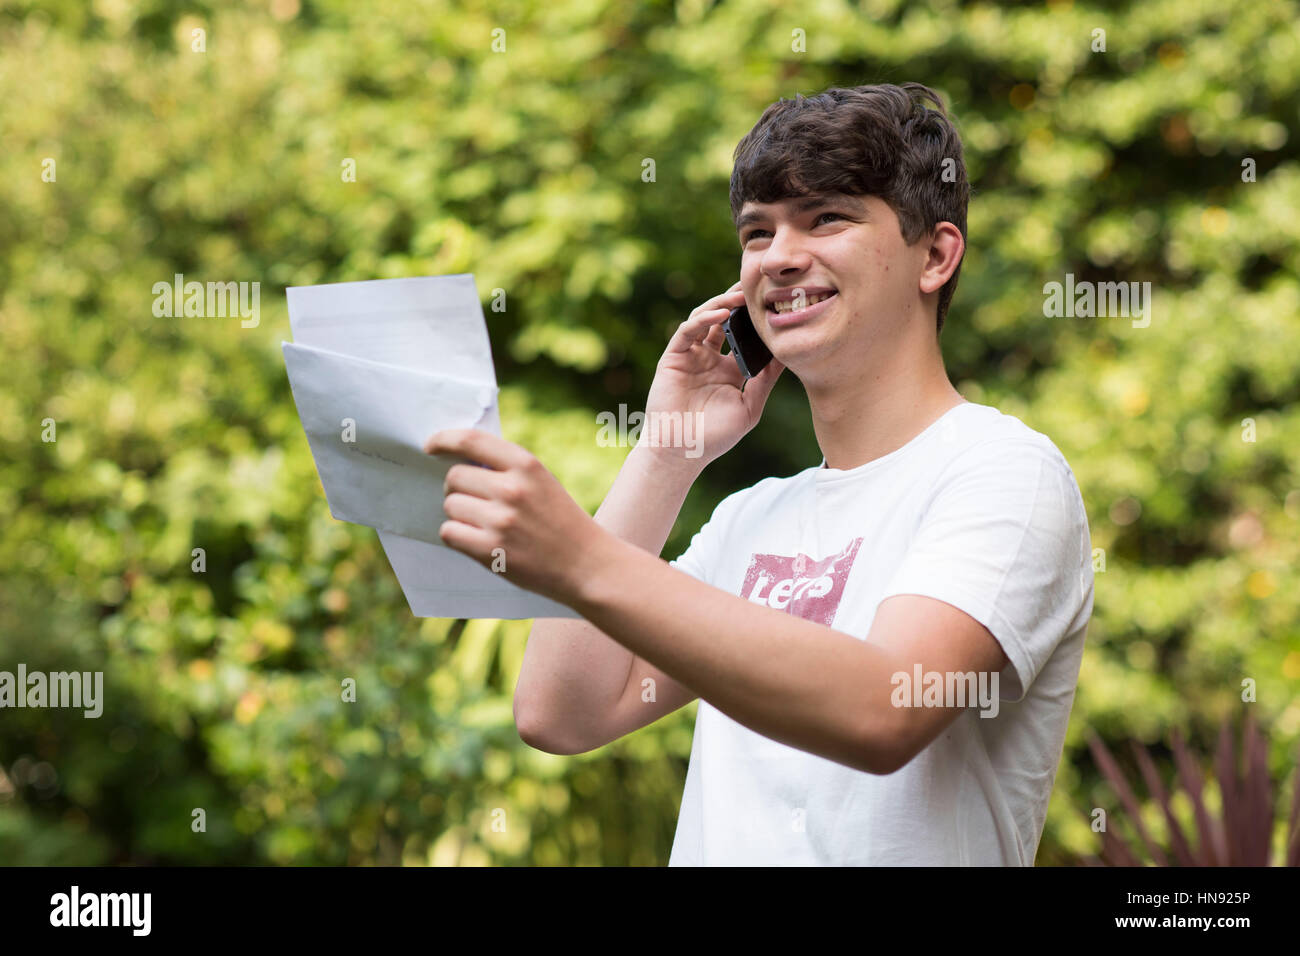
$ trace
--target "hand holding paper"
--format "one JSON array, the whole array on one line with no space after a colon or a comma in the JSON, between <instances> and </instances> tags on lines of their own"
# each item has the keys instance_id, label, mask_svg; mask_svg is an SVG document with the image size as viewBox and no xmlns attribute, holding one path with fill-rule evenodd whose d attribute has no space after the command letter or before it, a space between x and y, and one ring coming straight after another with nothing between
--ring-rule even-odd
<instances>
[{"instance_id":1,"label":"hand holding paper","mask_svg":"<svg viewBox=\"0 0 1300 956\"><path fill-rule=\"evenodd\" d=\"M562 602L576 601L578 587L593 576L589 564L600 559L598 544L603 531L568 494L556 478L526 449L486 432L469 429L452 429L437 431L423 446L427 452L465 456L488 467L455 463L444 481L447 494L443 507L451 522L441 531L448 545L490 566L496 557L503 560L505 572L514 583Z\"/></svg>"},{"instance_id":2,"label":"hand holding paper","mask_svg":"<svg viewBox=\"0 0 1300 956\"><path fill-rule=\"evenodd\" d=\"M443 510L443 482L457 458L449 455L429 456L421 448L430 433L444 428L476 428L491 436L500 436L496 384L486 327L472 275L342 283L288 289L290 323L296 342L283 344L290 384L333 516L376 528L414 614L421 616L483 618L578 617L571 608L521 588L442 542L438 530L447 517Z\"/></svg>"}]
</instances>

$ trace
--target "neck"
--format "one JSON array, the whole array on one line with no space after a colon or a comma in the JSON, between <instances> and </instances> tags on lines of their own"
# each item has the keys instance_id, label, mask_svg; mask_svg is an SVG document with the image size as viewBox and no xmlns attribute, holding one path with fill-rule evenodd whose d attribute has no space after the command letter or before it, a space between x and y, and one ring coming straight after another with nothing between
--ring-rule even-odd
<instances>
[{"instance_id":1,"label":"neck","mask_svg":"<svg viewBox=\"0 0 1300 956\"><path fill-rule=\"evenodd\" d=\"M843 470L853 469L899 449L954 406L965 401L948 380L937 341L912 348L899 348L887 363L864 366L860 362L826 379L820 379L814 384L804 383L809 399L815 433L828 468Z\"/></svg>"}]
</instances>

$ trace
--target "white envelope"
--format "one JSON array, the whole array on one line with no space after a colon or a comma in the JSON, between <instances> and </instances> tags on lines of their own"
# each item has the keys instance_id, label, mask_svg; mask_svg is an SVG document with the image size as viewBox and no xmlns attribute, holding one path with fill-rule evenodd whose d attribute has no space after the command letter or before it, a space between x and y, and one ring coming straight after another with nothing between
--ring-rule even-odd
<instances>
[{"instance_id":1,"label":"white envelope","mask_svg":"<svg viewBox=\"0 0 1300 956\"><path fill-rule=\"evenodd\" d=\"M442 486L448 470L461 459L424 454L420 446L429 435L443 428L477 428L495 404L497 386L468 382L359 359L297 344L282 345L293 394L333 517L433 544L441 544L438 531L446 516L442 508Z\"/></svg>"},{"instance_id":2,"label":"white envelope","mask_svg":"<svg viewBox=\"0 0 1300 956\"><path fill-rule=\"evenodd\" d=\"M520 587L442 543L436 531L444 519L441 484L453 460L418 451L426 437L444 427L472 427L500 436L497 389L486 326L472 274L341 283L287 289L289 314L295 342L282 345L293 393L333 516L375 527L414 615L421 617L492 618L581 617L566 606ZM355 443L343 442L344 417L356 421Z\"/></svg>"},{"instance_id":3,"label":"white envelope","mask_svg":"<svg viewBox=\"0 0 1300 956\"><path fill-rule=\"evenodd\" d=\"M365 281L287 288L287 299L294 342L350 356L496 386L495 374L486 325L472 274L458 274L449 276Z\"/></svg>"},{"instance_id":4,"label":"white envelope","mask_svg":"<svg viewBox=\"0 0 1300 956\"><path fill-rule=\"evenodd\" d=\"M434 548L422 542L394 534L381 532L380 539L413 614L418 617L519 619L541 617L581 617L574 610L542 595L520 588L462 553L446 547Z\"/></svg>"}]
</instances>

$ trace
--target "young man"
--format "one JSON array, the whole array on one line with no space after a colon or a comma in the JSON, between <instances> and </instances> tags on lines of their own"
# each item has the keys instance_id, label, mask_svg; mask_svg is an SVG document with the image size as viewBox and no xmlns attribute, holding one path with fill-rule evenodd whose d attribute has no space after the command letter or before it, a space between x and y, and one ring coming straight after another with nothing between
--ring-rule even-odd
<instances>
[{"instance_id":1,"label":"young man","mask_svg":"<svg viewBox=\"0 0 1300 956\"><path fill-rule=\"evenodd\" d=\"M593 750L700 698L694 741L670 865L823 864L1033 864L1068 722L1093 595L1089 535L1083 502L1069 466L1049 439L993 408L966 402L948 382L938 340L964 251L968 195L961 144L936 93L911 83L841 89L771 105L737 149L730 198L742 251L739 283L704 303L678 328L661 360L647 400L648 422L675 413L699 416L704 454L641 439L593 520L534 457L513 443L473 430L440 431L425 450L462 455L487 467L455 465L447 475L443 541L490 566L494 548L505 548L508 579L574 607L584 619L535 621L515 695L516 726L528 744L561 755ZM768 477L724 499L681 557L670 565L657 558L694 478L757 423L772 385L787 366L805 388L823 461L790 477ZM775 359L745 387L733 357L721 355L721 322L743 302Z\"/></svg>"}]
</instances>

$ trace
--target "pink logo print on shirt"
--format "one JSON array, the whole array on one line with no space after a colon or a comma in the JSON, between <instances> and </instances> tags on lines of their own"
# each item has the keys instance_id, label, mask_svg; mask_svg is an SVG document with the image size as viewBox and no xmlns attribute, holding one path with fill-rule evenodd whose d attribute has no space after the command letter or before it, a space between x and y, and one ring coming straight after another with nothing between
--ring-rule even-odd
<instances>
[{"instance_id":1,"label":"pink logo print on shirt","mask_svg":"<svg viewBox=\"0 0 1300 956\"><path fill-rule=\"evenodd\" d=\"M740 593L750 601L777 609L816 623L830 626L840 603L848 576L863 538L859 537L850 541L842 552L820 560L814 560L801 552L793 557L771 554L753 553Z\"/></svg>"}]
</instances>

